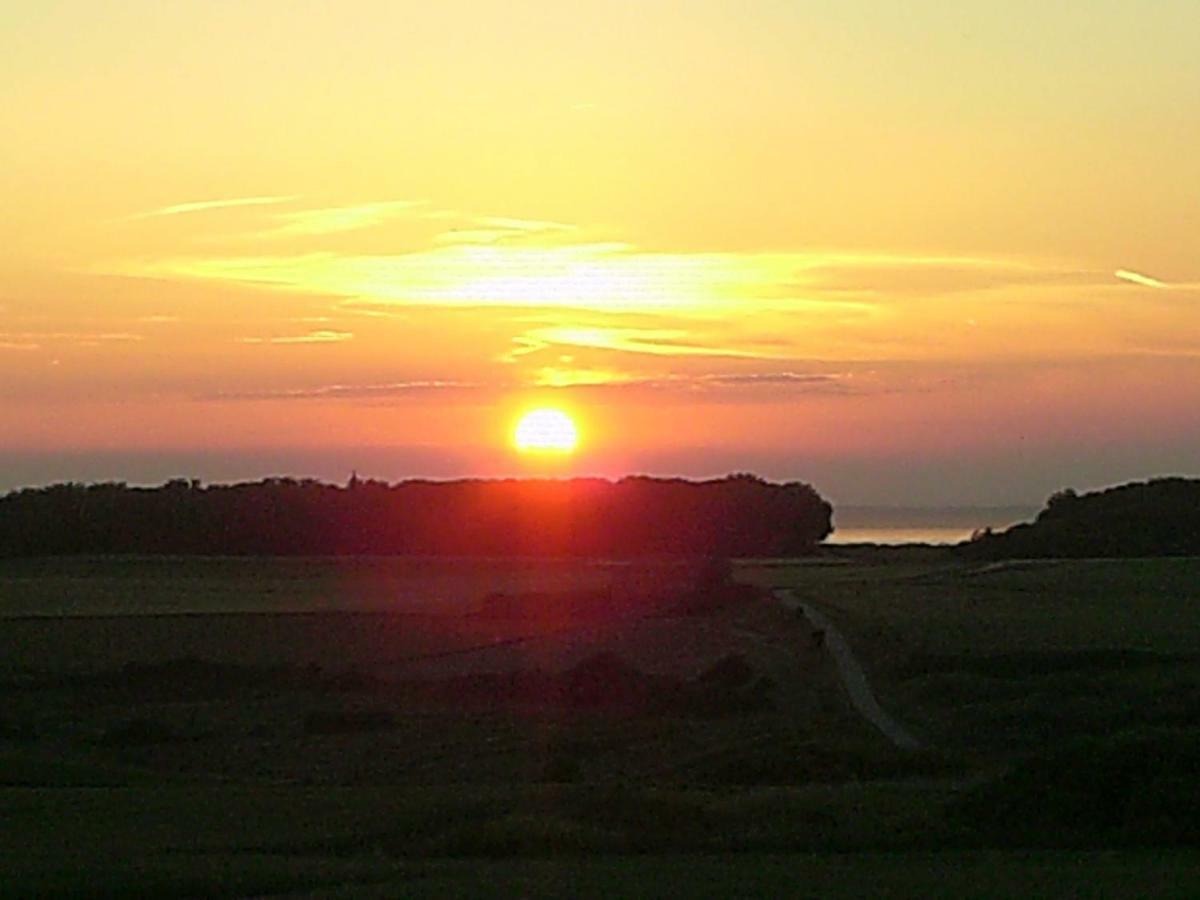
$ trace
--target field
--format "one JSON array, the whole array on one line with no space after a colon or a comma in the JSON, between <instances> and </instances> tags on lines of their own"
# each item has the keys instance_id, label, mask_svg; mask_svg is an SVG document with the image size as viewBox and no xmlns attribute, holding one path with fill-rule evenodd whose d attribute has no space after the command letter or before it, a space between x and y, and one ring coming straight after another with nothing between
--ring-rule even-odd
<instances>
[{"instance_id":1,"label":"field","mask_svg":"<svg viewBox=\"0 0 1200 900\"><path fill-rule=\"evenodd\" d=\"M1169 896L1200 892L1200 861L1177 823L1195 811L1154 797L1195 796L1193 734L1200 717L1200 561L1077 561L967 568L942 551L842 549L821 559L740 563L735 576L743 583L789 588L830 615L861 659L884 706L923 739L923 751L898 751L854 713L809 626L765 594L698 611L666 601L693 590L688 567L500 561L93 559L0 563L0 861L21 896L151 896L456 896L642 894L864 896L886 883L892 896L1009 896L1022 893ZM1167 761L1133 788L1142 799L1085 833L1036 825L1040 813L1078 817L1075 793L1053 803L1057 766L1124 771L1131 752ZM614 600L608 613L577 597ZM995 831L1005 814L1023 824Z\"/></svg>"},{"instance_id":2,"label":"field","mask_svg":"<svg viewBox=\"0 0 1200 900\"><path fill-rule=\"evenodd\" d=\"M1196 725L1200 722L1200 560L1187 559L1014 562L964 567L941 556L886 562L856 560L840 566L751 566L744 576L760 583L790 587L819 604L841 625L869 664L885 705L939 746L999 753L1039 747L1066 736L1099 735L1136 727Z\"/></svg>"}]
</instances>

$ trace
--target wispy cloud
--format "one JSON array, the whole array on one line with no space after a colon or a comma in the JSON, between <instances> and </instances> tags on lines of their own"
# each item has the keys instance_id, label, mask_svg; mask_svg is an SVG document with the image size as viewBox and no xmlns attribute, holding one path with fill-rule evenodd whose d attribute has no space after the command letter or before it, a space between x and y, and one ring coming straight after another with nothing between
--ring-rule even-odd
<instances>
[{"instance_id":1,"label":"wispy cloud","mask_svg":"<svg viewBox=\"0 0 1200 900\"><path fill-rule=\"evenodd\" d=\"M466 227L453 228L434 237L434 242L441 244L494 244L502 242L535 239L544 240L553 235L562 236L577 231L576 226L551 221L489 216L475 216L465 220Z\"/></svg>"},{"instance_id":2,"label":"wispy cloud","mask_svg":"<svg viewBox=\"0 0 1200 900\"><path fill-rule=\"evenodd\" d=\"M301 387L289 389L222 393L207 395L199 399L234 400L333 400L372 399L444 392L458 392L479 390L487 387L481 383L450 380L429 379L371 384L335 384Z\"/></svg>"},{"instance_id":3,"label":"wispy cloud","mask_svg":"<svg viewBox=\"0 0 1200 900\"><path fill-rule=\"evenodd\" d=\"M807 373L788 371L770 371L766 372L732 373L722 373L699 376L696 380L701 383L725 386L803 386L819 384L824 385L844 382L847 376L843 374L817 373Z\"/></svg>"},{"instance_id":4,"label":"wispy cloud","mask_svg":"<svg viewBox=\"0 0 1200 900\"><path fill-rule=\"evenodd\" d=\"M221 209L239 207L273 205L290 202L299 198L295 195L284 196L257 196L188 202L171 205L129 216L126 220L132 220L177 215Z\"/></svg>"},{"instance_id":5,"label":"wispy cloud","mask_svg":"<svg viewBox=\"0 0 1200 900\"><path fill-rule=\"evenodd\" d=\"M758 312L770 305L769 289L790 278L800 259L794 255L674 254L640 252L622 243L574 243L557 246L502 245L498 246L456 245L389 256L347 255L330 252L268 256L236 256L213 258L179 258L130 264L118 270L125 275L212 280L406 305L558 307L626 312L684 310L733 311L745 300L758 300Z\"/></svg>"},{"instance_id":6,"label":"wispy cloud","mask_svg":"<svg viewBox=\"0 0 1200 900\"><path fill-rule=\"evenodd\" d=\"M525 369L544 368L543 381L612 380L611 369L624 367L609 354L620 353L666 358L717 357L761 359L922 360L986 355L1024 358L1062 352L1054 331L1072 325L1072 349L1081 354L1113 350L1118 341L1081 311L1105 303L1127 303L1115 285L1130 282L1172 290L1163 300L1187 302L1187 290L1128 270L1096 269L1061 260L1022 260L966 254L794 251L756 253L647 250L627 243L584 240L592 235L571 225L540 219L460 214L448 222L470 226L451 242L442 227L423 220L434 211L408 200L287 212L269 217L279 233L325 235L404 215L403 229L425 229L425 244L404 252L351 252L352 239L307 242L303 252L200 254L129 262L109 273L214 282L320 297L341 314L416 321L435 312L470 311L504 324L489 330L487 356ZM554 348L580 348L586 357L580 370L563 369L539 352ZM326 337L255 339L260 343L316 343ZM1047 326L1030 333L1029 318ZM368 238L377 247L382 232Z\"/></svg>"},{"instance_id":7,"label":"wispy cloud","mask_svg":"<svg viewBox=\"0 0 1200 900\"><path fill-rule=\"evenodd\" d=\"M502 229L470 228L455 228L434 236L434 242L440 244L479 244L484 245L498 243L520 233Z\"/></svg>"},{"instance_id":8,"label":"wispy cloud","mask_svg":"<svg viewBox=\"0 0 1200 900\"><path fill-rule=\"evenodd\" d=\"M773 355L741 348L714 346L696 341L684 329L648 329L613 327L590 327L552 326L532 329L512 340L516 346L502 357L502 361L511 362L522 356L552 347L573 347L665 356L707 356L745 358L769 357Z\"/></svg>"},{"instance_id":9,"label":"wispy cloud","mask_svg":"<svg viewBox=\"0 0 1200 900\"><path fill-rule=\"evenodd\" d=\"M498 393L530 387L569 390L704 394L713 398L725 392L733 396L748 396L758 388L769 388L771 393L847 393L852 391L851 377L843 373L763 372L719 373L671 373L649 376L608 369L557 367L546 367L532 372L533 380L495 379L486 382L448 379L419 379L379 383L310 385L292 388L213 393L196 397L202 400L235 401L287 400L304 401L341 400L365 400L463 393Z\"/></svg>"},{"instance_id":10,"label":"wispy cloud","mask_svg":"<svg viewBox=\"0 0 1200 900\"><path fill-rule=\"evenodd\" d=\"M772 393L846 393L850 388L848 376L838 373L804 373L787 371L775 372L709 373L671 373L649 376L604 369L551 366L535 370L535 384L540 387L636 390L658 392L678 392L716 394L726 392L742 395L757 388L769 388Z\"/></svg>"},{"instance_id":11,"label":"wispy cloud","mask_svg":"<svg viewBox=\"0 0 1200 900\"><path fill-rule=\"evenodd\" d=\"M475 221L482 226L534 233L540 233L550 231L568 231L575 230L575 226L551 221L508 217L482 216L476 217Z\"/></svg>"},{"instance_id":12,"label":"wispy cloud","mask_svg":"<svg viewBox=\"0 0 1200 900\"><path fill-rule=\"evenodd\" d=\"M414 209L424 205L424 201L394 200L351 205L308 209L278 214L273 218L280 223L276 226L249 235L259 238L276 238L323 235L355 231L373 227L400 216L408 214Z\"/></svg>"},{"instance_id":13,"label":"wispy cloud","mask_svg":"<svg viewBox=\"0 0 1200 900\"><path fill-rule=\"evenodd\" d=\"M1138 272L1125 269L1118 269L1112 274L1117 278L1124 281L1141 286L1162 289L1170 288L1168 284L1150 276Z\"/></svg>"},{"instance_id":14,"label":"wispy cloud","mask_svg":"<svg viewBox=\"0 0 1200 900\"><path fill-rule=\"evenodd\" d=\"M884 254L653 252L618 242L580 242L572 226L534 220L475 217L471 229L434 236L435 246L391 255L350 254L330 251L259 256L180 257L128 264L121 274L223 281L396 305L554 307L627 313L638 312L736 313L752 302L755 312L802 308L807 315L871 315L876 302L1005 286L1100 282L1099 273L969 257L901 256ZM294 213L274 233L330 233L396 214L407 200L397 205L381 204Z\"/></svg>"},{"instance_id":15,"label":"wispy cloud","mask_svg":"<svg viewBox=\"0 0 1200 900\"><path fill-rule=\"evenodd\" d=\"M1102 273L1068 266L1034 264L1011 259L962 256L941 256L878 254L831 254L823 258L814 258L798 267L796 282L782 286L784 292L798 294L813 290L859 296L926 297L1004 288L1041 285L1096 284L1102 277Z\"/></svg>"},{"instance_id":16,"label":"wispy cloud","mask_svg":"<svg viewBox=\"0 0 1200 900\"><path fill-rule=\"evenodd\" d=\"M12 349L37 349L47 343L64 343L92 347L110 343L140 342L145 339L143 335L123 332L38 331L0 333L0 345Z\"/></svg>"},{"instance_id":17,"label":"wispy cloud","mask_svg":"<svg viewBox=\"0 0 1200 900\"><path fill-rule=\"evenodd\" d=\"M311 344L338 343L353 339L354 333L329 330L318 330L301 335L287 336L255 337L247 337L239 338L237 342L248 344Z\"/></svg>"},{"instance_id":18,"label":"wispy cloud","mask_svg":"<svg viewBox=\"0 0 1200 900\"><path fill-rule=\"evenodd\" d=\"M640 381L636 377L616 370L585 367L557 366L548 366L535 370L534 375L534 385L538 387L564 388L571 387L591 387L596 386L634 383Z\"/></svg>"}]
</instances>

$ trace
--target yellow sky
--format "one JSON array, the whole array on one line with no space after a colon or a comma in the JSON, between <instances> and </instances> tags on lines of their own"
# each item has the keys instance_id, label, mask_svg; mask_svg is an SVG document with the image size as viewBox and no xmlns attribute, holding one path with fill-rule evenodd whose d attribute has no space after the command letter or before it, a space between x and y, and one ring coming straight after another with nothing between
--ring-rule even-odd
<instances>
[{"instance_id":1,"label":"yellow sky","mask_svg":"<svg viewBox=\"0 0 1200 900\"><path fill-rule=\"evenodd\" d=\"M1053 488L1195 469L1200 458L1200 183L1194 172L1200 145L1200 7L1189 0L989 3L879 2L383 2L38 2L0 4L0 109L0 487L57 477L152 479L167 471L218 478L291 471L333 477L356 465L388 478L525 471L504 445L514 414L535 400L572 408L587 439L565 472L715 474L733 467L810 480L837 500L895 502L1033 501Z\"/></svg>"}]
</instances>

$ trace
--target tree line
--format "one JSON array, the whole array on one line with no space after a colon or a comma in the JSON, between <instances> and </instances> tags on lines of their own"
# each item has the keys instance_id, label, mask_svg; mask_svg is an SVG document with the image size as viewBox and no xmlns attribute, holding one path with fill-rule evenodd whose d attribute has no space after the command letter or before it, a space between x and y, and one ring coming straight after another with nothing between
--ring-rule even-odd
<instances>
[{"instance_id":1,"label":"tree line","mask_svg":"<svg viewBox=\"0 0 1200 900\"><path fill-rule=\"evenodd\" d=\"M981 558L1116 557L1200 555L1200 480L1172 477L1136 482L1082 495L1069 488L1053 494L1033 523L1018 524L1000 533L980 533L959 548L964 555Z\"/></svg>"},{"instance_id":2,"label":"tree line","mask_svg":"<svg viewBox=\"0 0 1200 900\"><path fill-rule=\"evenodd\" d=\"M205 485L195 480L176 479L152 488L113 482L94 484L67 483L17 490L0 498L0 556L92 554L549 556L609 557L670 556L776 556L809 553L832 531L832 507L810 485L798 482L774 483L741 473L706 481L635 476L613 481L602 479L409 480L394 484L354 477L343 487L314 480L279 477L234 484Z\"/></svg>"}]
</instances>

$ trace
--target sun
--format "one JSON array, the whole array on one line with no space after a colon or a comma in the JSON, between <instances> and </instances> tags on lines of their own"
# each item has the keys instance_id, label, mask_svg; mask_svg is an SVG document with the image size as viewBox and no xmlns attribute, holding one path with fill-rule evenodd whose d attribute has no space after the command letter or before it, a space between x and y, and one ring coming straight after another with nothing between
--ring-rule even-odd
<instances>
[{"instance_id":1,"label":"sun","mask_svg":"<svg viewBox=\"0 0 1200 900\"><path fill-rule=\"evenodd\" d=\"M569 453L576 449L578 442L578 434L575 424L569 415L561 410L552 408L540 408L525 413L517 423L513 436L514 445L520 452L542 452Z\"/></svg>"}]
</instances>

